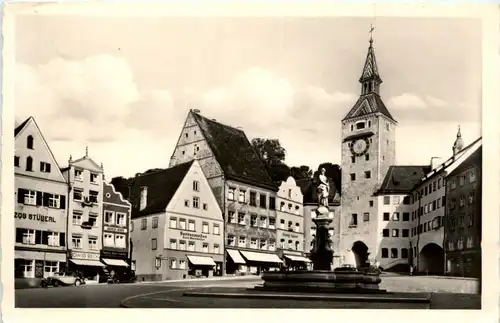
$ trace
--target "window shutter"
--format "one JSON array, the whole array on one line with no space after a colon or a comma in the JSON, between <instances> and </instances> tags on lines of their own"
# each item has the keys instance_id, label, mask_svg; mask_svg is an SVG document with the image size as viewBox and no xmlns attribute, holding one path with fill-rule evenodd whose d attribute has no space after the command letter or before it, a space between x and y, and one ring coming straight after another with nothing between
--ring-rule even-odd
<instances>
[{"instance_id":1,"label":"window shutter","mask_svg":"<svg viewBox=\"0 0 500 323\"><path fill-rule=\"evenodd\" d=\"M25 231L25 229L20 228L16 228L16 242L18 243L22 243L23 241L23 234Z\"/></svg>"},{"instance_id":2,"label":"window shutter","mask_svg":"<svg viewBox=\"0 0 500 323\"><path fill-rule=\"evenodd\" d=\"M19 190L18 188L17 202L20 203L24 203L24 199L26 190L20 188Z\"/></svg>"},{"instance_id":3,"label":"window shutter","mask_svg":"<svg viewBox=\"0 0 500 323\"><path fill-rule=\"evenodd\" d=\"M49 200L51 196L52 198L52 194L48 193L43 193L43 206L48 207L49 205Z\"/></svg>"},{"instance_id":4,"label":"window shutter","mask_svg":"<svg viewBox=\"0 0 500 323\"><path fill-rule=\"evenodd\" d=\"M40 171L43 172L43 164L45 163L41 162L40 163Z\"/></svg>"},{"instance_id":5,"label":"window shutter","mask_svg":"<svg viewBox=\"0 0 500 323\"><path fill-rule=\"evenodd\" d=\"M47 172L50 173L51 171L51 164L49 163L47 163Z\"/></svg>"},{"instance_id":6,"label":"window shutter","mask_svg":"<svg viewBox=\"0 0 500 323\"><path fill-rule=\"evenodd\" d=\"M36 205L38 206L43 205L43 192L41 192L37 191L36 194Z\"/></svg>"},{"instance_id":7,"label":"window shutter","mask_svg":"<svg viewBox=\"0 0 500 323\"><path fill-rule=\"evenodd\" d=\"M60 209L66 209L66 196L62 195L60 195Z\"/></svg>"},{"instance_id":8,"label":"window shutter","mask_svg":"<svg viewBox=\"0 0 500 323\"><path fill-rule=\"evenodd\" d=\"M36 230L35 233L35 244L42 244L42 231L38 230Z\"/></svg>"},{"instance_id":9,"label":"window shutter","mask_svg":"<svg viewBox=\"0 0 500 323\"><path fill-rule=\"evenodd\" d=\"M65 233L63 232L62 231L59 235L59 242L60 246L63 246L64 247L66 243L65 237Z\"/></svg>"}]
</instances>

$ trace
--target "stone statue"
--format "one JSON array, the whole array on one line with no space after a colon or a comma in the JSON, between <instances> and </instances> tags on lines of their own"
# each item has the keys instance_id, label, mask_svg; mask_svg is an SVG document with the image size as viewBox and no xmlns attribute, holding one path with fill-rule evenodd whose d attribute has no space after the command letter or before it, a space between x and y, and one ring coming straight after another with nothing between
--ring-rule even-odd
<instances>
[{"instance_id":1,"label":"stone statue","mask_svg":"<svg viewBox=\"0 0 500 323\"><path fill-rule=\"evenodd\" d=\"M329 181L327 177L326 176L326 172L325 168L320 168L319 173L316 179L317 187L317 192L318 204L327 208L328 208L328 199L330 188Z\"/></svg>"}]
</instances>

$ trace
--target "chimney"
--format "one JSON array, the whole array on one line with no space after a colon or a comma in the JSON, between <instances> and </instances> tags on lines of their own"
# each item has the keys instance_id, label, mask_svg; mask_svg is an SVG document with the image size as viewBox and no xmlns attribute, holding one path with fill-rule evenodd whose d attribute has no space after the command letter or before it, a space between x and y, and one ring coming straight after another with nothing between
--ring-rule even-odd
<instances>
[{"instance_id":1,"label":"chimney","mask_svg":"<svg viewBox=\"0 0 500 323\"><path fill-rule=\"evenodd\" d=\"M431 170L433 170L440 165L439 160L442 158L440 157L431 157L430 164Z\"/></svg>"},{"instance_id":2,"label":"chimney","mask_svg":"<svg viewBox=\"0 0 500 323\"><path fill-rule=\"evenodd\" d=\"M140 211L142 211L147 205L147 186L143 186L141 187L140 196Z\"/></svg>"}]
</instances>

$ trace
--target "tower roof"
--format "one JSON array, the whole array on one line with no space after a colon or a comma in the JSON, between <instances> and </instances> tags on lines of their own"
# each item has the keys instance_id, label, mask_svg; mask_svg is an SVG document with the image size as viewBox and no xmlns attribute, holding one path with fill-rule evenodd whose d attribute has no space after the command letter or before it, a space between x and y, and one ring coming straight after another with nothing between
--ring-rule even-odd
<instances>
[{"instance_id":1,"label":"tower roof","mask_svg":"<svg viewBox=\"0 0 500 323\"><path fill-rule=\"evenodd\" d=\"M360 77L359 81L362 82L369 80L375 79L382 83L378 70L377 62L376 61L375 52L373 46L373 40L374 39L370 38L370 43L364 65L361 77Z\"/></svg>"},{"instance_id":2,"label":"tower roof","mask_svg":"<svg viewBox=\"0 0 500 323\"><path fill-rule=\"evenodd\" d=\"M395 122L397 122L393 117L378 94L372 92L368 94L360 96L360 97L353 107L343 119L342 121L348 119L375 113L380 113L387 117Z\"/></svg>"}]
</instances>

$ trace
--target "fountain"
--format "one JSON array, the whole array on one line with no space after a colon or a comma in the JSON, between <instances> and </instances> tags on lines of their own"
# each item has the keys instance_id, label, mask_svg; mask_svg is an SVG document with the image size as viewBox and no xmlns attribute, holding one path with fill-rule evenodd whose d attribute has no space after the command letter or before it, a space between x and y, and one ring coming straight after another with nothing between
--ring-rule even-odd
<instances>
[{"instance_id":1,"label":"fountain","mask_svg":"<svg viewBox=\"0 0 500 323\"><path fill-rule=\"evenodd\" d=\"M353 293L386 292L378 287L381 281L378 271L371 271L370 268L363 270L357 270L353 252L349 250L346 255L344 263L340 268L331 269L333 257L332 243L329 236L328 225L334 220L329 217L330 209L329 211L328 199L330 186L323 167L316 178L318 198L318 207L315 212L317 216L313 220L316 225L316 236L311 253L311 260L313 264L313 271L299 271L267 272L263 273L262 278L264 282L263 286L255 287L260 290L277 291L302 292L336 292Z\"/></svg>"}]
</instances>

